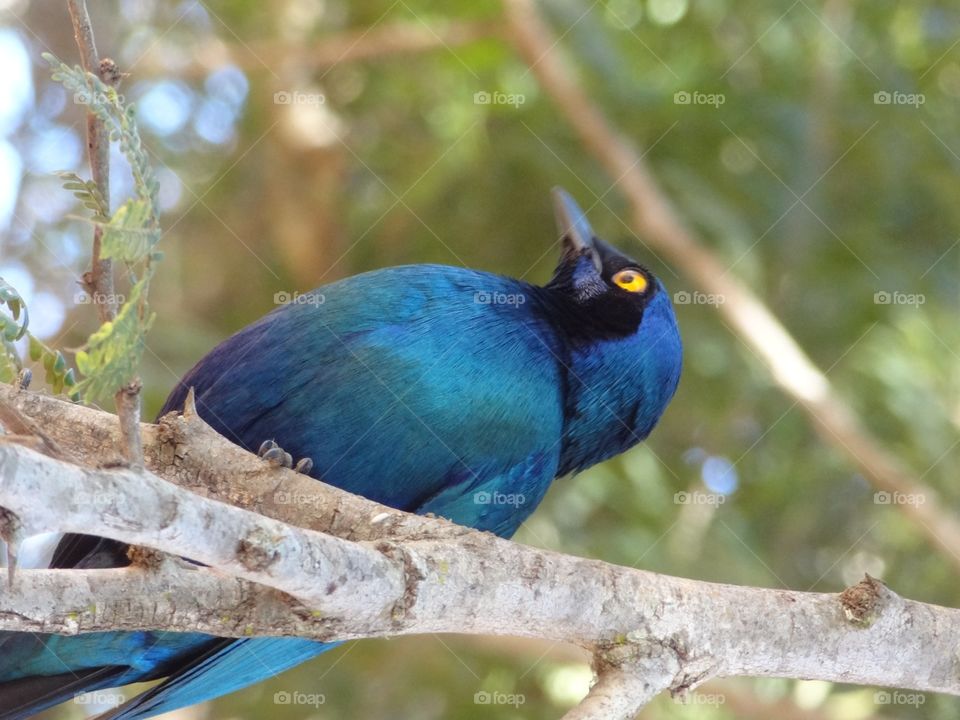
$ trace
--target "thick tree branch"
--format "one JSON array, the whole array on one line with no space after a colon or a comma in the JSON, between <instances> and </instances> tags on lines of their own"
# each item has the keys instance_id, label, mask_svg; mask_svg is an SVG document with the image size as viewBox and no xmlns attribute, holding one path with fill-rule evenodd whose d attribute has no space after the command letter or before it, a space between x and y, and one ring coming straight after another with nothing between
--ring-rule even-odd
<instances>
[{"instance_id":1,"label":"thick tree branch","mask_svg":"<svg viewBox=\"0 0 960 720\"><path fill-rule=\"evenodd\" d=\"M184 416L168 415L159 425L141 424L139 434L143 437L146 467L160 477L197 493L294 525L327 533L350 540L375 540L385 537L419 539L459 538L470 530L451 523L434 521L371 502L287 469L270 467L259 458L224 439L198 417L190 403ZM17 418L14 432L24 435L42 432L43 441L56 449L50 454L90 467L96 467L103 463L103 449L114 446L119 438L116 416L39 393L21 391L11 386L0 385L0 424L8 417Z\"/></svg>"},{"instance_id":2,"label":"thick tree branch","mask_svg":"<svg viewBox=\"0 0 960 720\"><path fill-rule=\"evenodd\" d=\"M34 498L33 503L4 502L0 504L14 514L22 536L54 531L98 533L103 526L112 528L105 536L187 557L241 578L265 584L332 612L355 612L357 599L352 593L344 594L338 579L349 577L374 596L366 598L371 614L385 611L375 600L391 603L402 601L405 589L402 575L387 560L364 546L296 527L183 491L151 474L119 471L91 470L67 464L15 445L0 448L0 488L16 486L18 495L25 492Z\"/></svg>"},{"instance_id":3,"label":"thick tree branch","mask_svg":"<svg viewBox=\"0 0 960 720\"><path fill-rule=\"evenodd\" d=\"M557 108L579 135L586 149L595 157L631 206L633 230L673 262L705 293L725 298L717 308L752 352L761 360L777 384L809 414L823 441L851 459L878 490L924 498L925 502L896 505L952 564L960 570L960 521L941 505L937 491L919 480L865 428L853 409L840 397L824 373L810 359L786 329L756 295L729 272L727 266L697 238L685 224L657 182L644 159L608 121L586 93L567 60L561 54L559 42L540 17L532 0L503 0L514 45Z\"/></svg>"},{"instance_id":4,"label":"thick tree branch","mask_svg":"<svg viewBox=\"0 0 960 720\"><path fill-rule=\"evenodd\" d=\"M9 442L0 443L0 504L26 534L59 529L90 532L200 560L213 568L193 568L180 561L167 561L160 567L97 571L93 582L77 581L87 571L23 571L17 584L0 592L0 628L70 632L136 627L171 630L202 630L232 636L294 634L326 640L430 632L458 632L531 636L574 643L595 650L601 683L588 701L595 709L575 717L626 717L663 685L680 693L712 676L743 675L800 677L960 693L960 674L955 649L960 641L960 611L904 600L872 578L838 595L727 586L675 578L529 548L466 528L460 538L351 542L294 527L190 493L147 473L81 468ZM361 524L380 507L357 497ZM443 535L448 524L427 517L415 520Z\"/></svg>"}]
</instances>

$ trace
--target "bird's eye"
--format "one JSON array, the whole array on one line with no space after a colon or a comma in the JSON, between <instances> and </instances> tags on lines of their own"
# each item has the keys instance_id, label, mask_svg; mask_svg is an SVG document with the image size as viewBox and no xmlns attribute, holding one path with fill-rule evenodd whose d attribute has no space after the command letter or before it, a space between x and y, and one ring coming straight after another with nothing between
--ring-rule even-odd
<instances>
[{"instance_id":1,"label":"bird's eye","mask_svg":"<svg viewBox=\"0 0 960 720\"><path fill-rule=\"evenodd\" d=\"M645 276L636 270L625 269L618 272L612 277L612 281L619 287L629 292L636 293L643 293L647 288L648 282Z\"/></svg>"}]
</instances>

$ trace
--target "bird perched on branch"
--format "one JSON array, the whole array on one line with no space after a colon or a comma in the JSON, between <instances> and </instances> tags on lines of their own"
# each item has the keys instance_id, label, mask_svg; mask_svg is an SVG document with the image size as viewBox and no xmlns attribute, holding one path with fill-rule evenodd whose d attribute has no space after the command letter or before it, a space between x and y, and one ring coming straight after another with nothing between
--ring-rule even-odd
<instances>
[{"instance_id":1,"label":"bird perched on branch","mask_svg":"<svg viewBox=\"0 0 960 720\"><path fill-rule=\"evenodd\" d=\"M580 471L628 449L649 435L676 390L681 368L681 342L668 292L648 270L595 236L583 212L565 192L556 190L554 198L563 251L554 276L544 287L476 270L435 265L393 267L351 277L300 296L235 334L202 359L172 392L160 414L181 409L189 388L194 388L198 413L216 430L245 449L302 458L298 468L330 484L402 510L436 515L509 538L533 511L555 478ZM24 718L80 693L158 678L167 680L110 712L110 719L134 720L208 700L263 680L325 651L332 645L298 638L219 638L197 633L103 632L70 637L13 633L0 634L0 719ZM85 568L127 565L125 545L88 535L65 536L51 566Z\"/></svg>"}]
</instances>

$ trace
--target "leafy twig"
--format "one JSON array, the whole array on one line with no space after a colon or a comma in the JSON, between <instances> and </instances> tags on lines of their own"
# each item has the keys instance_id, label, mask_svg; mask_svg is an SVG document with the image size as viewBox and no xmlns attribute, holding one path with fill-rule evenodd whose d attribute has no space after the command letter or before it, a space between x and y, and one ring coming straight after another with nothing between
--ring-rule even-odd
<instances>
[{"instance_id":1,"label":"leafy twig","mask_svg":"<svg viewBox=\"0 0 960 720\"><path fill-rule=\"evenodd\" d=\"M13 343L25 334L28 326L28 314L26 306L19 294L9 283L0 278L0 306L5 305L10 309L10 315L0 310L0 382L11 382L21 369L22 364ZM19 322L22 313L23 320Z\"/></svg>"},{"instance_id":2,"label":"leafy twig","mask_svg":"<svg viewBox=\"0 0 960 720\"><path fill-rule=\"evenodd\" d=\"M41 361L46 373L46 380L56 394L68 390L72 399L76 400L79 396L73 389L76 384L73 369L67 367L66 359L60 351L54 351L28 331L29 321L27 307L20 295L10 284L0 278L0 305L6 305L10 308L11 314L0 311L0 383L8 383L13 381L23 369L23 364L14 342L25 336L29 339L29 349L31 360Z\"/></svg>"},{"instance_id":3,"label":"leafy twig","mask_svg":"<svg viewBox=\"0 0 960 720\"><path fill-rule=\"evenodd\" d=\"M92 211L94 219L101 222L108 222L110 217L108 200L102 195L98 186L91 180L84 180L75 173L71 172L62 172L58 174L64 182L63 187L73 192L74 196L83 202L84 206Z\"/></svg>"},{"instance_id":4,"label":"leafy twig","mask_svg":"<svg viewBox=\"0 0 960 720\"><path fill-rule=\"evenodd\" d=\"M99 59L92 27L84 0L67 0L84 71L69 68L51 55L45 56L54 68L54 77L76 93L88 92L88 147L93 187L70 188L90 196L95 216L91 269L84 276L84 284L98 311L102 326L91 338L83 354L83 362L92 373L85 390L104 390L106 379L117 380L119 370L124 371L122 382L113 385L121 430L123 451L131 467L143 468L143 453L138 424L140 416L140 380L135 374L142 352L144 337L151 321L146 308L147 287L152 273L152 263L158 256L150 251L160 235L156 206L158 186L141 145L132 108L125 108L115 89L123 76L112 59ZM109 212L109 140L115 140L131 164L138 200L127 203L106 223ZM129 303L118 311L118 297L114 291L112 260L115 256L128 262L143 259L146 266L141 279L135 282ZM136 251L125 251L124 244L133 234L137 235ZM102 364L94 367L90 360L95 357ZM142 224L133 228L135 220Z\"/></svg>"},{"instance_id":5,"label":"leafy twig","mask_svg":"<svg viewBox=\"0 0 960 720\"><path fill-rule=\"evenodd\" d=\"M111 320L116 313L116 305L113 284L112 264L109 260L101 259L100 246L102 231L95 228L93 242L91 268L84 276L85 289L93 298L102 300L95 303L102 323ZM101 198L105 200L105 215L109 215L109 143L108 134L101 118L90 111L87 120L87 142L92 180ZM85 0L67 0L76 42L79 50L83 68L87 73L100 77L101 65Z\"/></svg>"}]
</instances>

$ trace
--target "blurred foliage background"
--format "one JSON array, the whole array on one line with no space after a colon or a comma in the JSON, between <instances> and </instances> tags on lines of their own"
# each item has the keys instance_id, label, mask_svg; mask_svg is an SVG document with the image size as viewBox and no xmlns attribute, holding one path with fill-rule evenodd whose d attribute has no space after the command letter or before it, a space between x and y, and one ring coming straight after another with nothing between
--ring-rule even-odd
<instances>
[{"instance_id":1,"label":"blurred foliage background","mask_svg":"<svg viewBox=\"0 0 960 720\"><path fill-rule=\"evenodd\" d=\"M916 599L960 607L956 573L894 505L879 502L848 456L824 444L802 413L676 268L666 265L627 229L625 204L497 28L503 9L495 2L280 0L269 2L102 0L90 8L100 50L131 74L120 91L137 106L144 138L161 178L165 254L151 291L158 319L149 337L143 372L147 414L152 417L179 376L221 339L273 308L276 297L387 264L443 262L545 281L557 257L548 189L563 184L589 209L595 229L650 265L676 296L687 361L678 396L648 443L576 478L559 481L516 540L541 547L704 580L836 592L869 572ZM767 302L870 427L952 511L960 511L960 323L960 208L957 176L960 169L960 7L947 1L826 1L547 0L541 6L599 105L640 148L685 217L727 266ZM78 61L64 2L0 0L0 274L26 297L33 331L57 348L76 348L97 324L91 307L75 302L89 253L90 226L53 172L68 169L85 176L83 107L50 80L39 53L50 50L70 64ZM591 671L576 650L527 642L439 636L352 643L259 687L176 715L181 718L555 718L587 691ZM783 716L852 720L869 717L954 718L960 710L956 700L928 694L912 700L861 688L787 680L714 682L693 705L659 698L641 718L718 718ZM355 56L382 33L425 37L422 51ZM113 206L130 194L130 178L116 155L111 175ZM49 717L80 717L89 706L69 704ZM483 692L517 700L484 705Z\"/></svg>"}]
</instances>

